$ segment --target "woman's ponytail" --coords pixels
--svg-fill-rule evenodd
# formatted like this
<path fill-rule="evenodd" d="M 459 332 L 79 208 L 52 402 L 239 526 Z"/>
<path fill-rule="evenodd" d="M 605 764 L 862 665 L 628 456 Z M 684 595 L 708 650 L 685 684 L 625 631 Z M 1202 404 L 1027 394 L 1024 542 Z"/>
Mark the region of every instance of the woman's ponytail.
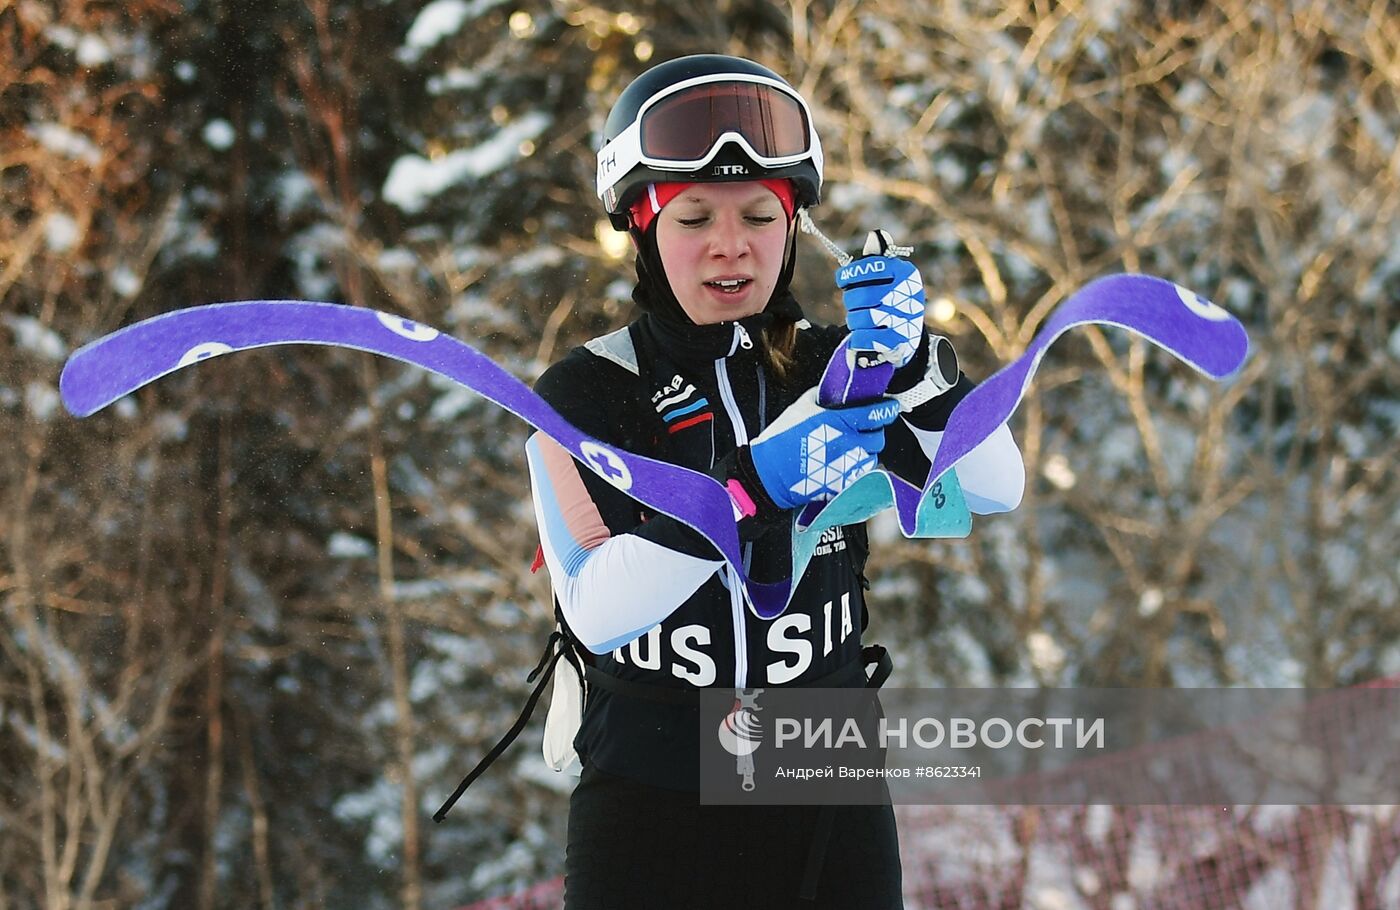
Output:
<path fill-rule="evenodd" d="M 763 348 L 768 366 L 779 381 L 786 381 L 788 373 L 795 361 L 797 330 L 796 321 L 780 316 L 764 331 L 764 343 Z"/>

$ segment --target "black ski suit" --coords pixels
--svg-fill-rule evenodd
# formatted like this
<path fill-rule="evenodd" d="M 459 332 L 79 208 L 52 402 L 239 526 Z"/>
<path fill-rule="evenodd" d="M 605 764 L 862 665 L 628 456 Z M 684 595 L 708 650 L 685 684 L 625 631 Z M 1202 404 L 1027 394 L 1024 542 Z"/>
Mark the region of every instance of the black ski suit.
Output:
<path fill-rule="evenodd" d="M 900 866 L 892 810 L 887 806 L 840 806 L 823 820 L 817 807 L 739 807 L 698 805 L 698 714 L 683 694 L 697 687 L 864 686 L 861 634 L 866 624 L 864 566 L 868 540 L 862 524 L 828 530 L 782 617 L 763 621 L 748 609 L 714 548 L 688 527 L 666 516 L 653 514 L 573 459 L 555 443 L 540 435 L 530 441 L 529 456 L 537 519 L 561 618 L 588 652 L 588 694 L 575 744 L 584 772 L 571 802 L 566 888 L 567 907 L 900 907 Z M 723 478 L 736 472 L 735 453 L 813 384 L 847 331 L 799 323 L 795 361 L 784 380 L 775 375 L 760 350 L 764 314 L 735 323 L 687 325 L 646 313 L 628 327 L 572 350 L 539 379 L 535 390 L 580 430 L 609 444 Z M 883 465 L 920 486 L 930 463 L 913 429 L 937 431 L 972 384 L 963 377 L 955 389 L 907 413 L 887 429 Z M 789 522 L 739 521 L 746 568 L 758 581 L 785 577 L 792 559 Z M 814 856 L 812 831 L 825 823 L 832 828 L 823 863 L 817 851 L 817 902 L 799 901 L 798 892 Z M 898 372 L 890 390 L 906 389 L 923 376 L 929 347 L 926 335 L 915 360 Z"/>

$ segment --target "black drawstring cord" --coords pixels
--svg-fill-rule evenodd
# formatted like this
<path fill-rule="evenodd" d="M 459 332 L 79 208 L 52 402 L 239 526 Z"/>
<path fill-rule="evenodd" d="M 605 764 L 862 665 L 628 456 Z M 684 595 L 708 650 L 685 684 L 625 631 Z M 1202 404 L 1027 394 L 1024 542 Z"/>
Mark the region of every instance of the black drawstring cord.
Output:
<path fill-rule="evenodd" d="M 440 823 L 466 790 L 511 744 L 523 730 L 554 671 L 560 658 L 568 656 L 572 664 L 575 659 L 561 632 L 557 630 L 551 633 L 539 662 L 526 679 L 527 683 L 532 682 L 544 671 L 516 721 L 506 734 L 462 781 L 451 795 L 433 816 L 434 821 Z M 560 646 L 555 649 L 556 642 Z"/>

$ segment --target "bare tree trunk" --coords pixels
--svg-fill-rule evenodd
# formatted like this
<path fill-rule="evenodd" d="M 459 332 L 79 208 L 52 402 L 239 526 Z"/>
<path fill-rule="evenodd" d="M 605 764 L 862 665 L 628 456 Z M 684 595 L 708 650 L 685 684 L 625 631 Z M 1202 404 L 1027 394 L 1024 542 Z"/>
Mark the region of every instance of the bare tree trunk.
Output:
<path fill-rule="evenodd" d="M 353 18 L 334 22 L 329 0 L 304 0 L 314 27 L 315 54 L 306 46 L 293 61 L 293 71 L 313 132 L 308 144 L 319 152 L 307 152 L 307 168 L 322 197 L 335 212 L 345 238 L 346 255 L 338 270 L 348 304 L 368 306 L 364 272 L 353 256 L 356 230 L 363 208 L 359 193 L 354 150 L 358 125 L 357 89 L 353 82 L 359 48 L 357 24 Z M 377 585 L 381 612 L 387 625 L 392 696 L 395 704 L 396 761 L 391 771 L 401 785 L 402 861 L 401 901 L 405 910 L 420 910 L 422 897 L 420 835 L 417 806 L 418 797 L 413 765 L 415 726 L 409 692 L 409 672 L 403 612 L 394 595 L 392 502 L 380 418 L 375 364 L 366 358 L 362 374 L 371 416 L 368 432 L 375 513 Z"/>
<path fill-rule="evenodd" d="M 251 729 L 245 714 L 235 714 L 244 787 L 252 815 L 252 836 L 255 872 L 257 877 L 260 906 L 264 910 L 275 910 L 275 894 L 272 877 L 268 832 L 269 826 L 268 815 L 259 784 Z"/>
<path fill-rule="evenodd" d="M 365 360 L 365 376 L 374 415 L 369 431 L 372 479 L 375 505 L 378 589 L 382 612 L 387 621 L 391 680 L 396 714 L 395 729 L 396 733 L 397 773 L 402 788 L 401 817 L 403 829 L 402 882 L 401 894 L 404 910 L 419 910 L 421 903 L 420 855 L 416 781 L 413 769 L 414 741 L 413 711 L 409 695 L 409 677 L 402 610 L 394 595 L 393 556 L 393 534 L 390 493 L 377 404 L 376 371 L 371 361 Z"/>
<path fill-rule="evenodd" d="M 216 538 L 211 568 L 211 587 L 207 607 L 214 626 L 207 649 L 207 676 L 204 701 L 207 760 L 203 813 L 204 849 L 199 890 L 199 907 L 203 910 L 214 910 L 217 897 L 217 832 L 220 816 L 224 766 L 223 757 L 224 729 L 222 711 L 224 682 L 225 602 L 227 591 L 231 513 L 230 476 L 231 431 L 227 414 L 221 414 L 218 428 L 217 483 L 218 512 Z"/>

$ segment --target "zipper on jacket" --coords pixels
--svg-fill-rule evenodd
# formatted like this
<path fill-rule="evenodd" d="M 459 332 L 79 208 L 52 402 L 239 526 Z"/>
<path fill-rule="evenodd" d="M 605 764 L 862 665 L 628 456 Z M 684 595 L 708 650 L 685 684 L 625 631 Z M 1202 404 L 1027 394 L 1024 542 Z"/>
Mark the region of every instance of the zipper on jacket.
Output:
<path fill-rule="evenodd" d="M 735 324 L 737 338 L 739 343 L 739 347 L 745 350 L 749 350 L 753 348 L 753 342 L 746 329 L 740 324 Z M 731 354 L 734 352 L 731 349 Z"/>
<path fill-rule="evenodd" d="M 747 350 L 752 349 L 753 342 L 744 327 L 736 322 L 734 341 L 728 354 L 715 360 L 715 372 L 721 400 L 732 427 L 736 446 L 746 445 L 749 441 L 747 430 L 737 404 L 729 378 L 726 364 L 727 358 L 741 348 Z M 747 688 L 748 665 L 746 623 L 744 611 L 744 597 L 737 572 L 731 568 L 726 570 L 731 603 L 735 653 L 734 682 L 735 688 Z M 742 558 L 747 566 L 753 544 L 744 544 Z"/>
<path fill-rule="evenodd" d="M 739 348 L 748 349 L 753 348 L 753 342 L 744 327 L 735 323 L 735 337 L 729 353 L 715 361 L 715 371 L 721 399 L 734 431 L 735 447 L 748 444 L 749 438 L 746 427 L 738 407 L 728 375 L 726 364 L 727 358 L 735 353 Z"/>

